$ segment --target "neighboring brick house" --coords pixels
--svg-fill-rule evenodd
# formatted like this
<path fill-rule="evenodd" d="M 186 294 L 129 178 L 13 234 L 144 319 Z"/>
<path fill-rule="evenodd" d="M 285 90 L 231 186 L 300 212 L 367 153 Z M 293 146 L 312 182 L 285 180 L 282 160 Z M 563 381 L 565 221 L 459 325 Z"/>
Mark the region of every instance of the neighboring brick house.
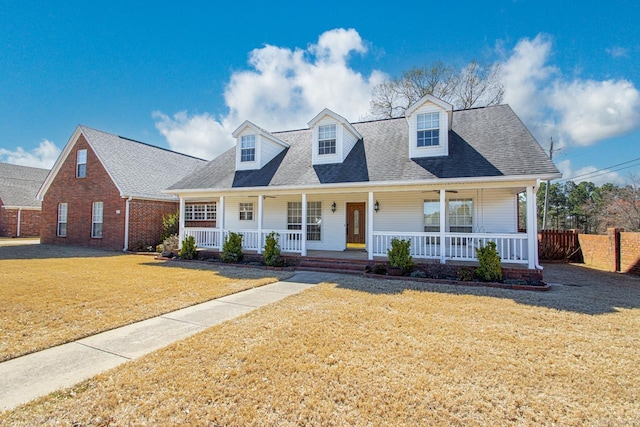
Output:
<path fill-rule="evenodd" d="M 178 197 L 161 193 L 165 188 L 205 164 L 204 160 L 175 152 L 83 126 L 78 126 L 47 177 L 37 196 L 42 202 L 41 243 L 87 246 L 115 250 L 127 250 L 158 243 L 162 232 L 162 217 L 178 211 Z"/>
<path fill-rule="evenodd" d="M 0 237 L 34 237 L 40 235 L 41 202 L 36 199 L 37 193 L 50 170 L 3 163 L 0 163 Z"/>

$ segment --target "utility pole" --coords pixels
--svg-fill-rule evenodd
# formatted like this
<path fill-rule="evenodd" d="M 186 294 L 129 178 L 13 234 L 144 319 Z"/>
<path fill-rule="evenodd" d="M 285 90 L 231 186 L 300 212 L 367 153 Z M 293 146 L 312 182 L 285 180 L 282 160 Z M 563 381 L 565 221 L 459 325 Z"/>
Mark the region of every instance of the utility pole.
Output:
<path fill-rule="evenodd" d="M 547 180 L 545 192 L 544 206 L 543 219 L 543 224 L 542 228 L 544 231 L 547 227 L 548 208 L 549 198 L 550 184 L 550 180 Z M 549 157 L 551 161 L 553 157 L 553 140 L 551 136 L 550 140 Z"/>

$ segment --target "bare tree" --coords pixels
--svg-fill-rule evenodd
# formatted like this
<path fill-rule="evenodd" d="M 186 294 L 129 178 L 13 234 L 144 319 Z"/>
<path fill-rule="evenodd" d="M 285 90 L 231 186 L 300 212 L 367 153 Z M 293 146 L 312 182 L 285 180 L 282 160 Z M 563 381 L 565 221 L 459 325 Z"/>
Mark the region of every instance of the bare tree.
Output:
<path fill-rule="evenodd" d="M 412 69 L 403 72 L 401 76 L 382 83 L 373 90 L 370 112 L 375 116 L 381 118 L 401 117 L 410 106 L 427 94 L 435 96 L 452 104 L 456 108 L 470 108 L 498 104 L 503 100 L 504 90 L 500 77 L 500 70 L 498 66 L 487 68 L 482 67 L 477 62 L 473 61 L 459 72 L 451 67 L 439 62 L 426 66 Z"/>

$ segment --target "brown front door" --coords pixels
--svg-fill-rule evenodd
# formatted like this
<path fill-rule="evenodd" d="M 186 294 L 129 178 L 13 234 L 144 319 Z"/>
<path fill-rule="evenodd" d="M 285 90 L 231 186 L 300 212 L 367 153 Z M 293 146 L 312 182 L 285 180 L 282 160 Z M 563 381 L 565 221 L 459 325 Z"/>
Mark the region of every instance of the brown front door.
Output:
<path fill-rule="evenodd" d="M 347 203 L 346 207 L 347 215 L 347 243 L 365 244 L 365 236 L 366 232 L 365 221 L 366 218 L 365 203 Z"/>

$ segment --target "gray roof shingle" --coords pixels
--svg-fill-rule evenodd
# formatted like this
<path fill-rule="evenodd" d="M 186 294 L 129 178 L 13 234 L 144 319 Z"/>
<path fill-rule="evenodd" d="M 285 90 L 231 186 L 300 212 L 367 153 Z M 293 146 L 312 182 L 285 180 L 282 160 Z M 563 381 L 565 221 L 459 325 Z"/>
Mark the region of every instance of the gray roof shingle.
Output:
<path fill-rule="evenodd" d="M 36 195 L 50 170 L 31 167 L 2 163 L 0 163 L 0 199 L 4 206 L 31 208 L 41 208 L 41 202 L 36 199 Z"/>
<path fill-rule="evenodd" d="M 130 196 L 144 198 L 175 200 L 175 196 L 161 193 L 162 191 L 177 181 L 206 164 L 205 160 L 150 145 L 84 126 L 79 127 L 90 145 L 105 167 L 124 196 Z"/>
<path fill-rule="evenodd" d="M 449 155 L 445 157 L 414 159 L 409 158 L 408 136 L 408 124 L 404 118 L 371 121 L 352 124 L 363 137 L 352 150 L 343 163 L 330 165 L 312 165 L 312 131 L 308 129 L 273 133 L 277 137 L 291 145 L 261 170 L 235 172 L 235 147 L 212 160 L 207 165 L 172 185 L 168 190 L 199 189 L 215 189 L 224 190 L 246 187 L 277 187 L 357 182 L 377 182 L 381 183 L 430 181 L 449 178 L 528 176 L 559 176 L 558 170 L 508 104 L 474 109 L 454 111 L 452 117 L 452 129 L 449 134 Z"/>

